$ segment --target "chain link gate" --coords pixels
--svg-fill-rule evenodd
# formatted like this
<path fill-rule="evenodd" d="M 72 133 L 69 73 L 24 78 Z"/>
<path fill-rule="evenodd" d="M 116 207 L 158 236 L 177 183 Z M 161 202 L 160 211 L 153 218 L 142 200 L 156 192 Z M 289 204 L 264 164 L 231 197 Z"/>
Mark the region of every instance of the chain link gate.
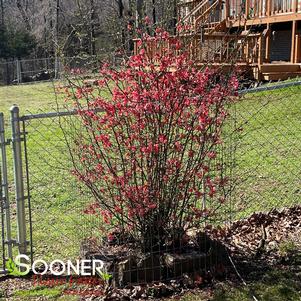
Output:
<path fill-rule="evenodd" d="M 27 226 L 31 229 L 30 197 L 25 195 L 25 189 L 23 177 L 22 143 L 26 140 L 24 139 L 25 133 L 20 130 L 19 109 L 16 105 L 11 108 L 11 114 L 10 118 L 11 122 L 9 131 L 11 132 L 11 138 L 7 139 L 6 136 L 6 132 L 4 114 L 0 112 L 0 137 L 1 159 L 0 163 L 1 169 L 1 239 L 2 243 L 1 256 L 1 274 L 7 274 L 6 262 L 18 253 L 28 255 L 32 258 L 32 252 L 29 251 L 28 246 L 32 246 L 31 239 L 31 230 L 28 236 L 26 230 Z M 13 171 L 10 171 L 8 167 L 8 156 L 13 162 Z M 26 222 L 26 207 L 29 208 L 28 213 L 30 219 Z M 15 199 L 15 205 L 10 201 L 12 197 Z M 11 145 L 11 153 L 8 154 L 8 150 Z M 13 172 L 13 178 L 10 178 L 10 172 Z M 10 186 L 10 181 L 12 181 L 14 185 Z M 11 213 L 13 208 L 15 214 Z M 15 189 L 12 191 L 12 186 Z"/>
<path fill-rule="evenodd" d="M 70 127 L 70 119 L 78 114 L 74 111 L 51 112 L 34 114 L 30 113 L 20 116 L 18 106 L 12 106 L 10 113 L 10 125 L 5 127 L 5 119 L 3 113 L 0 113 L 0 148 L 1 212 L 0 221 L 1 225 L 0 266 L 1 274 L 7 274 L 6 264 L 9 259 L 14 259 L 17 254 L 27 254 L 31 260 L 43 258 L 52 259 L 59 257 L 64 259 L 77 258 L 83 237 L 88 236 L 97 226 L 100 220 L 92 220 L 88 218 L 88 222 L 81 214 L 89 199 L 84 196 L 78 194 L 75 178 L 70 173 L 71 167 L 66 165 L 63 171 L 62 166 L 65 162 L 70 163 L 70 158 L 66 155 L 68 151 L 66 142 L 64 138 L 64 131 L 60 124 L 66 122 L 65 126 Z M 51 206 L 51 201 L 55 202 L 57 197 L 63 204 L 60 209 L 62 214 L 59 218 L 57 213 Z M 62 240 L 66 249 L 73 249 L 69 253 L 64 252 L 61 246 Z M 76 122 L 72 123 L 72 130 Z M 92 226 L 87 228 L 87 223 Z M 77 201 L 75 207 L 73 201 Z"/>
<path fill-rule="evenodd" d="M 21 131 L 25 134 L 23 144 L 23 153 L 24 185 L 30 198 L 29 207 L 30 215 L 25 215 L 31 219 L 26 222 L 31 228 L 27 230 L 28 235 L 32 235 L 31 253 L 34 260 L 43 258 L 47 263 L 57 259 L 64 260 L 74 260 L 78 258 L 83 240 L 91 235 L 91 231 L 97 231 L 100 219 L 92 222 L 90 217 L 83 213 L 87 205 L 91 203 L 90 194 L 83 190 L 72 173 L 73 166 L 69 146 L 70 133 L 78 130 L 81 125 L 77 112 L 65 108 L 61 111 L 43 112 L 34 113 L 28 112 L 19 117 Z"/>
<path fill-rule="evenodd" d="M 11 240 L 10 214 L 9 202 L 8 193 L 7 168 L 6 148 L 7 142 L 6 144 L 4 125 L 4 117 L 3 113 L 0 113 L 0 146 L 1 150 L 0 155 L 1 155 L 0 168 L 0 184 L 1 182 L 0 190 L 1 212 L 1 217 L 0 215 L 1 223 L 1 249 L 0 256 L 1 254 L 0 263 L 0 274 L 5 273 L 5 268 L 6 258 L 12 256 L 12 251 L 11 244 L 6 243 Z"/>

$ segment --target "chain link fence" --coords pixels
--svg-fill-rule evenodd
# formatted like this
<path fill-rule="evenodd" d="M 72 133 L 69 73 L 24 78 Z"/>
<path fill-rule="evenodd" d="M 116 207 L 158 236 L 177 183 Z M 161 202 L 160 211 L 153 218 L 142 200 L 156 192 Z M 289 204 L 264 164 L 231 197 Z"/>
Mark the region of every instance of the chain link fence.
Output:
<path fill-rule="evenodd" d="M 234 203 L 233 212 L 237 218 L 246 217 L 257 211 L 268 211 L 274 208 L 279 209 L 301 204 L 301 96 L 301 81 L 291 81 L 291 82 L 271 84 L 247 91 L 242 96 L 239 102 L 235 103 L 234 107 L 236 118 L 236 155 L 234 174 L 237 182 L 235 186 L 235 193 L 232 194 Z"/>
<path fill-rule="evenodd" d="M 213 223 L 221 225 L 248 216 L 256 211 L 266 211 L 276 208 L 288 207 L 301 203 L 301 82 L 289 82 L 285 84 L 277 84 L 241 91 L 239 99 L 230 108 L 230 117 L 224 132 L 224 147 L 218 151 L 217 163 L 225 165 L 225 173 L 230 179 L 226 204 L 221 208 L 219 218 Z M 88 241 L 98 241 L 103 235 L 103 220 L 98 216 L 84 214 L 85 210 L 94 200 L 87 190 L 81 186 L 72 174 L 72 157 L 69 152 L 72 139 L 81 129 L 81 122 L 75 112 L 64 110 L 60 113 L 53 109 L 53 113 L 45 112 L 28 112 L 19 118 L 22 143 L 23 176 L 25 205 L 26 235 L 34 259 L 42 258 L 46 260 L 61 259 L 76 259 L 83 255 L 84 244 Z M 8 185 L 11 202 L 11 214 L 12 238 L 18 237 L 17 216 L 18 207 L 14 205 L 16 185 Z M 3 246 L 7 250 L 5 223 L 7 216 L 3 209 L 5 203 L 2 199 L 2 235 Z M 12 154 L 8 150 L 9 180 L 13 184 Z M 1 252 L 1 259 L 4 263 L 7 253 Z M 13 255 L 18 251 L 14 247 Z M 8 130 L 7 135 L 11 134 Z"/>
<path fill-rule="evenodd" d="M 80 69 L 81 71 L 86 73 L 86 76 L 93 76 L 94 71 L 96 73 L 100 62 L 105 61 L 109 61 L 114 64 L 118 64 L 118 59 L 114 56 L 109 57 L 104 55 L 100 55 L 96 56 L 72 57 L 53 58 L 55 57 L 34 59 L 13 60 L 15 61 L 0 62 L 0 85 L 6 85 L 45 81 L 62 78 L 65 73 L 68 73 L 72 70 Z"/>

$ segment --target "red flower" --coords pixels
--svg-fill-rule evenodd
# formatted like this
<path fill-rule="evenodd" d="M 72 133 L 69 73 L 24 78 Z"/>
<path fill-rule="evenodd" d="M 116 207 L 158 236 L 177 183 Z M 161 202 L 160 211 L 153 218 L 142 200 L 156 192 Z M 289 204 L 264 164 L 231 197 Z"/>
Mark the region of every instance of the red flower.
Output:
<path fill-rule="evenodd" d="M 156 209 L 157 207 L 157 206 L 154 202 L 153 204 L 149 204 L 148 207 L 150 209 Z"/>
<path fill-rule="evenodd" d="M 159 142 L 163 144 L 166 144 L 167 143 L 167 139 L 165 135 L 159 135 Z"/>
<path fill-rule="evenodd" d="M 111 141 L 110 143 L 110 137 L 109 139 L 108 135 L 102 134 L 98 136 L 96 136 L 96 141 L 102 142 L 103 146 L 107 148 L 111 147 L 112 145 Z"/>
<path fill-rule="evenodd" d="M 211 159 L 217 158 L 216 157 L 216 152 L 210 151 L 212 152 L 208 152 L 207 156 Z"/>
<path fill-rule="evenodd" d="M 122 214 L 123 212 L 122 208 L 118 206 L 115 206 L 114 208 L 117 213 Z"/>
<path fill-rule="evenodd" d="M 148 25 L 151 23 L 150 19 L 147 15 L 144 20 L 145 20 L 145 24 Z"/>
<path fill-rule="evenodd" d="M 109 233 L 107 236 L 108 242 L 113 242 L 115 238 L 114 234 L 113 233 Z"/>

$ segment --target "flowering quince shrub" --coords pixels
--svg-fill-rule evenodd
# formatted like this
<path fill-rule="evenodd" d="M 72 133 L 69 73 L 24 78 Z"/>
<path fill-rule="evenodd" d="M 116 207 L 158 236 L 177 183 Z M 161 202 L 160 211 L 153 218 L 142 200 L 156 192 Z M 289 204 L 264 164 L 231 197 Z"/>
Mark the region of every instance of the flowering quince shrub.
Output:
<path fill-rule="evenodd" d="M 129 58 L 120 69 L 115 70 L 106 64 L 101 68 L 98 79 L 93 85 L 73 84 L 68 89 L 68 100 L 76 107 L 85 131 L 77 134 L 72 148 L 74 161 L 74 175 L 89 188 L 96 200 L 84 213 L 101 215 L 105 223 L 140 242 L 143 250 L 149 251 L 152 246 L 162 247 L 168 242 L 175 231 L 184 232 L 191 228 L 197 227 L 216 211 L 215 207 L 203 209 L 202 201 L 204 196 L 219 208 L 225 200 L 223 194 L 225 180 L 216 163 L 217 157 L 217 150 L 222 143 L 221 133 L 223 124 L 227 115 L 227 103 L 233 100 L 238 83 L 234 75 L 221 76 L 208 68 L 202 71 L 196 68 L 185 52 L 175 51 L 180 49 L 180 42 L 175 38 L 171 39 L 166 32 L 158 29 L 155 38 L 143 35 L 139 45 L 139 53 Z M 162 44 L 156 54 L 149 57 L 146 47 L 153 39 Z M 165 50 L 161 47 L 168 44 Z"/>

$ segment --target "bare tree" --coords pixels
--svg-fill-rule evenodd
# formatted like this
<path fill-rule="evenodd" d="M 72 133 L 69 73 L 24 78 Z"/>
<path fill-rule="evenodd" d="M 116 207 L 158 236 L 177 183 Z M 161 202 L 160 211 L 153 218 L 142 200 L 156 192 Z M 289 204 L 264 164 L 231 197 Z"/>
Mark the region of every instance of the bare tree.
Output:
<path fill-rule="evenodd" d="M 123 45 L 130 53 L 133 49 L 132 37 L 135 27 L 142 28 L 144 16 L 149 16 L 153 24 L 169 29 L 173 33 L 176 22 L 176 10 L 177 0 L 104 0 L 100 1 L 92 0 L 87 1 L 81 0 L 0 0 L 1 20 L 2 23 L 5 18 L 5 22 L 15 28 L 25 29 L 36 37 L 38 43 L 37 52 L 37 56 L 57 56 L 59 51 L 66 56 L 73 56 L 82 53 L 94 55 L 94 54 L 111 53 L 116 48 L 121 48 Z M 133 29 L 133 31 L 128 29 L 129 23 Z"/>
<path fill-rule="evenodd" d="M 0 4 L 1 14 L 1 26 L 4 26 L 4 5 L 3 0 L 0 0 Z"/>
<path fill-rule="evenodd" d="M 136 27 L 139 28 L 141 27 L 141 22 L 144 16 L 144 0 L 136 0 Z"/>
<path fill-rule="evenodd" d="M 17 0 L 16 5 L 17 3 L 17 7 L 20 13 L 22 18 L 25 25 L 25 28 L 29 31 L 31 30 L 30 21 L 29 22 L 28 7 L 28 3 L 27 1 L 23 2 L 22 0 Z"/>

